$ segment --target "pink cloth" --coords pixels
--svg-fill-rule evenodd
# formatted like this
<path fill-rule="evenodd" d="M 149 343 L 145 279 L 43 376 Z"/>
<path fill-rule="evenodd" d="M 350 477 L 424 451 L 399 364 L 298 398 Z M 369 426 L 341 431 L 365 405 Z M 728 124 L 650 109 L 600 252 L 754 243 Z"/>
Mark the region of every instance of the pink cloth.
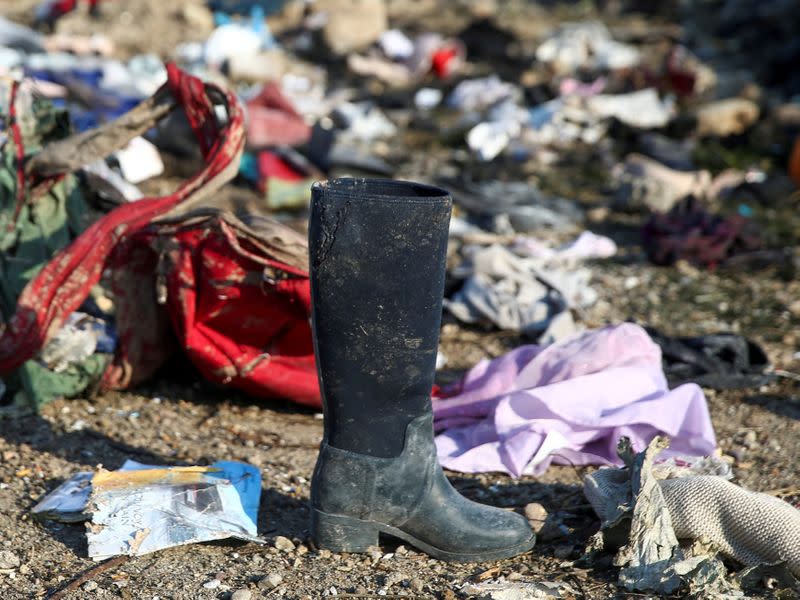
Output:
<path fill-rule="evenodd" d="M 302 145 L 310 139 L 311 129 L 291 103 L 283 94 L 279 86 L 274 82 L 267 82 L 256 96 L 247 102 L 247 112 L 246 129 L 247 143 L 250 148 L 258 149 L 266 147 L 282 145 Z"/>
<path fill-rule="evenodd" d="M 505 472 L 513 476 L 543 473 L 550 464 L 603 465 L 619 464 L 615 448 L 621 435 L 630 437 L 637 452 L 643 449 L 656 434 L 665 434 L 672 439 L 671 454 L 708 455 L 716 449 L 716 441 L 704 394 L 697 384 L 686 384 L 669 391 L 662 368 L 660 349 L 640 326 L 627 323 L 587 332 L 551 346 L 525 345 L 493 361 L 483 360 L 465 376 L 456 395 L 435 399 L 433 405 L 439 460 L 445 468 L 463 472 Z"/>

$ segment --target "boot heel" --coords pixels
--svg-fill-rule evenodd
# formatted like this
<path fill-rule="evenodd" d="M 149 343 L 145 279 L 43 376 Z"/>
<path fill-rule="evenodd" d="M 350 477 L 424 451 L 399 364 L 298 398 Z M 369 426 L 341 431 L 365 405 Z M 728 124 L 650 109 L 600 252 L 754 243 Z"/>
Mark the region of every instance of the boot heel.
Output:
<path fill-rule="evenodd" d="M 378 545 L 379 533 L 378 528 L 367 522 L 348 517 L 330 514 L 316 510 L 312 510 L 311 519 L 311 530 L 312 538 L 317 546 L 334 552 L 348 552 L 353 553 L 366 552 L 369 547 Z"/>

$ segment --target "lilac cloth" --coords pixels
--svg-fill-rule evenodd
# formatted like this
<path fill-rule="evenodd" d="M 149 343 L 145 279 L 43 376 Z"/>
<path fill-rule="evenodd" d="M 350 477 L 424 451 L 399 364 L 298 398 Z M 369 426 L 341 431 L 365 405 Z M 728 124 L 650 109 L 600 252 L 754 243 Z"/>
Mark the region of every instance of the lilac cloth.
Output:
<path fill-rule="evenodd" d="M 660 349 L 640 326 L 628 323 L 587 332 L 550 346 L 525 345 L 493 361 L 483 360 L 464 377 L 459 394 L 445 399 L 435 399 L 433 405 L 439 461 L 445 468 L 463 472 L 505 472 L 513 476 L 543 473 L 550 464 L 620 464 L 616 454 L 617 441 L 627 435 L 640 452 L 656 434 L 667 434 L 672 440 L 670 454 L 710 455 L 717 445 L 704 394 L 697 384 L 686 384 L 669 391 L 662 368 Z"/>

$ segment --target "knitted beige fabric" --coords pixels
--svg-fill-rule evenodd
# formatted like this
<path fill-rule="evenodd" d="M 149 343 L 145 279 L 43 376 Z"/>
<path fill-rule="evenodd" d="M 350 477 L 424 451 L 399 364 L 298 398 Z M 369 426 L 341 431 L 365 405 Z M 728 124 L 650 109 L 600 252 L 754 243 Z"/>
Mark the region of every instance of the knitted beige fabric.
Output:
<path fill-rule="evenodd" d="M 788 503 L 771 496 L 746 490 L 720 477 L 697 475 L 658 481 L 670 515 L 676 538 L 686 540 L 706 540 L 722 553 L 748 566 L 785 561 L 793 575 L 800 577 L 800 511 Z M 630 476 L 626 469 L 602 469 L 587 476 L 583 491 L 601 520 L 610 524 L 624 511 L 624 506 L 630 502 Z"/>
<path fill-rule="evenodd" d="M 680 539 L 707 539 L 722 553 L 748 566 L 784 561 L 795 576 L 800 576 L 800 511 L 783 500 L 765 494 L 749 491 L 719 477 L 709 476 L 696 476 L 664 480 L 659 482 L 664 498 L 669 510 L 676 536 Z"/>

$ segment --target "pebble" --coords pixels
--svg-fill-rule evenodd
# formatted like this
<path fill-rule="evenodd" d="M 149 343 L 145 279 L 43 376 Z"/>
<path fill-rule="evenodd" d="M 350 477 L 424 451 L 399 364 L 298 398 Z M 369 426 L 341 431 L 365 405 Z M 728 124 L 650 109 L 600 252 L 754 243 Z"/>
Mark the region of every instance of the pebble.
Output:
<path fill-rule="evenodd" d="M 736 447 L 729 450 L 728 454 L 735 459 L 736 463 L 741 463 L 745 459 L 746 453 L 746 448 Z"/>
<path fill-rule="evenodd" d="M 757 436 L 756 432 L 752 430 L 748 430 L 745 434 L 743 439 L 743 443 L 746 447 L 751 449 L 757 445 Z"/>
<path fill-rule="evenodd" d="M 220 580 L 215 578 L 203 584 L 203 587 L 207 589 L 214 589 L 218 588 L 221 584 Z"/>
<path fill-rule="evenodd" d="M 266 581 L 270 587 L 274 589 L 280 585 L 283 580 L 282 576 L 277 573 L 272 573 L 266 577 Z"/>
<path fill-rule="evenodd" d="M 289 539 L 283 536 L 277 536 L 274 541 L 275 548 L 285 552 L 290 552 L 295 550 L 295 544 Z"/>
<path fill-rule="evenodd" d="M 96 581 L 91 580 L 86 582 L 82 585 L 82 590 L 86 592 L 91 592 L 95 590 L 99 587 Z"/>
<path fill-rule="evenodd" d="M 10 570 L 18 568 L 20 565 L 20 560 L 12 551 L 4 550 L 0 552 L 0 570 Z"/>
<path fill-rule="evenodd" d="M 229 600 L 251 600 L 252 594 L 250 590 L 244 588 L 234 591 Z"/>
<path fill-rule="evenodd" d="M 409 580 L 409 587 L 413 593 L 422 593 L 424 586 L 424 581 L 421 579 L 416 577 Z"/>
<path fill-rule="evenodd" d="M 546 521 L 548 513 L 541 503 L 528 503 L 524 509 L 524 513 L 535 533 L 540 533 Z"/>

